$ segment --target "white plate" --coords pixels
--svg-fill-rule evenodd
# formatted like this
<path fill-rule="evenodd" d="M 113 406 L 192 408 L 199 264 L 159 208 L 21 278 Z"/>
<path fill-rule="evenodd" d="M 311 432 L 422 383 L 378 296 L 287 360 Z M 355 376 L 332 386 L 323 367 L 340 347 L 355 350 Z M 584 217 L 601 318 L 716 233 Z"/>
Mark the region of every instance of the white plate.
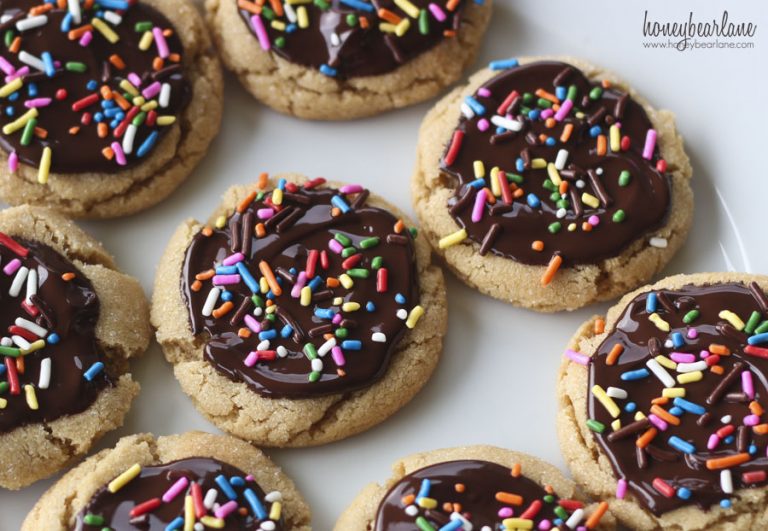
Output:
<path fill-rule="evenodd" d="M 674 110 L 695 168 L 696 215 L 688 243 L 664 273 L 728 270 L 767 272 L 768 255 L 765 251 L 765 204 L 768 191 L 766 172 L 765 89 L 767 82 L 765 45 L 760 30 L 768 31 L 768 11 L 744 4 L 730 16 L 759 25 L 753 50 L 710 50 L 686 52 L 644 49 L 641 44 L 644 9 L 659 19 L 685 20 L 691 8 L 699 18 L 720 18 L 723 9 L 712 2 L 647 2 L 645 7 L 602 1 L 587 7 L 580 1 L 497 0 L 492 22 L 477 68 L 493 59 L 528 54 L 571 54 L 608 66 L 630 82 L 657 106 Z M 391 462 L 414 451 L 482 442 L 529 452 L 563 467 L 555 435 L 554 377 L 566 341 L 583 319 L 607 306 L 596 306 L 568 314 L 542 315 L 511 307 L 476 293 L 448 275 L 448 293 L 450 322 L 443 359 L 431 381 L 412 403 L 383 424 L 359 436 L 320 448 L 267 451 L 297 483 L 312 508 L 315 530 L 330 531 L 336 518 L 366 483 L 387 479 Z M 227 77 L 223 129 L 204 162 L 169 200 L 142 214 L 121 220 L 84 223 L 85 228 L 103 241 L 125 271 L 139 278 L 149 295 L 159 256 L 178 223 L 189 216 L 205 220 L 227 185 L 252 182 L 260 172 L 296 171 L 365 185 L 410 212 L 409 183 L 419 124 L 430 103 L 352 123 L 312 123 L 285 117 L 260 106 L 243 91 L 233 77 Z M 216 431 L 197 413 L 177 383 L 156 344 L 132 368 L 143 388 L 122 429 L 105 436 L 96 449 L 113 446 L 119 437 L 138 432 L 169 434 L 194 429 Z M 19 492 L 0 492 L 0 531 L 18 529 L 27 512 L 54 480 L 45 480 Z"/>

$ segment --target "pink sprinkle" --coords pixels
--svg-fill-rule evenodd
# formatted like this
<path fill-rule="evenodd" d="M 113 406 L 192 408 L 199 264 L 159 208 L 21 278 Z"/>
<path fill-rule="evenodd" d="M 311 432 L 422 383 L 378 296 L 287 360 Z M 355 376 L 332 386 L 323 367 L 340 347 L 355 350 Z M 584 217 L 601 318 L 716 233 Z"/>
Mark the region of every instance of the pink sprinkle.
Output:
<path fill-rule="evenodd" d="M 760 418 L 758 415 L 750 414 L 752 415 L 745 416 L 743 420 L 743 424 L 746 426 L 754 426 L 760 423 Z"/>
<path fill-rule="evenodd" d="M 588 219 L 588 223 L 593 226 L 595 226 L 599 225 L 600 221 L 600 220 L 599 216 L 595 215 L 591 215 Z"/>
<path fill-rule="evenodd" d="M 341 322 L 343 318 L 341 314 L 339 313 L 337 313 L 332 319 L 332 323 L 337 325 Z"/>
<path fill-rule="evenodd" d="M 345 365 L 345 358 L 342 349 L 338 346 L 334 346 L 331 350 L 331 354 L 334 361 L 340 367 Z"/>
<path fill-rule="evenodd" d="M 554 112 L 552 109 L 544 109 L 540 114 L 541 120 L 545 120 L 553 116 Z"/>
<path fill-rule="evenodd" d="M 250 314 L 246 314 L 244 317 L 245 325 L 254 333 L 259 333 L 261 330 L 261 326 L 259 322 Z"/>
<path fill-rule="evenodd" d="M 649 129 L 647 132 L 645 143 L 642 155 L 644 159 L 649 160 L 652 158 L 656 142 L 657 136 L 657 132 L 653 129 Z"/>
<path fill-rule="evenodd" d="M 490 90 L 484 87 L 482 87 L 478 89 L 477 93 L 479 96 L 487 98 L 491 96 L 492 94 Z"/>
<path fill-rule="evenodd" d="M 86 31 L 82 36 L 79 41 L 80 46 L 85 47 L 87 47 L 91 42 L 93 38 L 93 33 L 90 31 Z"/>
<path fill-rule="evenodd" d="M 272 208 L 262 208 L 257 210 L 257 217 L 262 220 L 267 219 L 273 216 L 275 212 Z"/>
<path fill-rule="evenodd" d="M 498 516 L 501 518 L 509 518 L 513 516 L 514 512 L 511 507 L 502 507 L 498 512 Z"/>
<path fill-rule="evenodd" d="M 142 84 L 142 80 L 136 73 L 132 72 L 130 73 L 129 73 L 127 77 L 130 82 L 137 88 L 141 86 Z"/>
<path fill-rule="evenodd" d="M 328 244 L 329 248 L 334 252 L 338 254 L 339 254 L 343 251 L 343 247 L 340 242 L 334 239 L 330 239 Z"/>
<path fill-rule="evenodd" d="M 690 339 L 694 339 L 698 337 L 698 332 L 696 328 L 690 328 L 687 333 L 687 337 Z"/>
<path fill-rule="evenodd" d="M 111 143 L 111 147 L 115 155 L 115 158 L 118 165 L 123 166 L 127 164 L 127 162 L 125 154 L 120 143 L 116 142 Z"/>
<path fill-rule="evenodd" d="M 665 432 L 668 427 L 668 426 L 667 422 L 663 420 L 654 414 L 650 414 L 648 417 L 649 421 L 660 430 Z"/>
<path fill-rule="evenodd" d="M 564 355 L 569 359 L 574 362 L 584 366 L 588 365 L 590 361 L 590 357 L 586 355 L 579 352 L 573 351 L 575 350 L 567 349 Z"/>
<path fill-rule="evenodd" d="M 27 108 L 35 108 L 42 107 L 46 106 L 50 104 L 52 100 L 51 98 L 34 98 L 24 102 L 24 106 Z"/>
<path fill-rule="evenodd" d="M 159 56 L 164 59 L 168 57 L 170 54 L 166 39 L 160 27 L 154 27 L 152 31 Z"/>
<path fill-rule="evenodd" d="M 549 531 L 552 527 L 552 523 L 548 520 L 544 520 L 539 523 L 538 527 L 539 531 Z"/>
<path fill-rule="evenodd" d="M 714 450 L 719 444 L 720 440 L 719 436 L 715 433 L 714 433 L 709 436 L 707 444 L 707 448 L 710 450 Z"/>
<path fill-rule="evenodd" d="M 247 356 L 244 361 L 244 364 L 249 367 L 251 367 L 256 364 L 257 361 L 259 356 L 257 351 L 251 351 Z"/>
<path fill-rule="evenodd" d="M 340 192 L 344 194 L 351 194 L 363 192 L 364 188 L 360 185 L 354 184 L 350 184 L 352 185 L 345 185 L 340 188 Z"/>
<path fill-rule="evenodd" d="M 4 57 L 0 56 L 0 70 L 2 70 L 5 74 L 10 75 L 14 73 L 15 69 L 11 63 L 7 61 Z"/>
<path fill-rule="evenodd" d="M 488 120 L 484 118 L 482 118 L 478 121 L 477 126 L 479 131 L 484 132 L 488 130 L 490 126 L 490 124 Z"/>
<path fill-rule="evenodd" d="M 30 69 L 28 66 L 24 66 L 13 73 L 13 74 L 6 76 L 5 82 L 8 83 L 16 79 L 16 78 L 25 76 L 30 73 Z"/>
<path fill-rule="evenodd" d="M 678 363 L 691 363 L 696 361 L 696 356 L 692 354 L 686 353 L 676 352 L 670 353 L 670 358 L 674 361 Z"/>
<path fill-rule="evenodd" d="M 189 483 L 188 479 L 185 477 L 180 477 L 162 496 L 162 502 L 168 503 L 181 493 L 187 487 Z"/>
<path fill-rule="evenodd" d="M 150 85 L 142 91 L 142 96 L 146 99 L 151 99 L 155 97 L 160 92 L 162 84 L 158 81 L 156 81 Z"/>
<path fill-rule="evenodd" d="M 8 161 L 9 172 L 14 173 L 18 170 L 19 162 L 18 155 L 14 150 L 10 155 Z"/>
<path fill-rule="evenodd" d="M 262 49 L 266 51 L 271 48 L 271 44 L 265 27 L 260 15 L 255 15 L 251 17 L 251 22 L 253 27 Z"/>
<path fill-rule="evenodd" d="M 21 260 L 15 258 L 5 266 L 3 270 L 6 275 L 13 275 L 21 266 Z"/>
<path fill-rule="evenodd" d="M 710 356 L 711 354 L 709 351 L 705 350 L 701 350 L 700 352 L 700 356 L 703 360 L 704 359 Z"/>
<path fill-rule="evenodd" d="M 254 476 L 253 476 L 249 474 L 245 477 L 246 481 L 251 482 L 253 482 L 255 480 Z"/>
<path fill-rule="evenodd" d="M 622 499 L 625 497 L 627 490 L 627 484 L 626 480 L 622 479 L 619 479 L 617 483 L 616 494 L 616 498 L 618 499 Z"/>
<path fill-rule="evenodd" d="M 231 266 L 243 261 L 245 257 L 242 253 L 238 252 L 231 255 L 225 258 L 221 263 L 225 266 Z"/>
<path fill-rule="evenodd" d="M 213 276 L 212 281 L 214 286 L 227 285 L 238 284 L 241 280 L 240 274 L 230 274 L 228 275 L 217 275 Z"/>
<path fill-rule="evenodd" d="M 555 120 L 559 122 L 565 119 L 573 108 L 573 104 L 572 100 L 566 99 L 562 104 L 554 116 Z"/>
<path fill-rule="evenodd" d="M 291 296 L 294 298 L 300 298 L 302 288 L 306 285 L 307 276 L 305 271 L 301 271 L 298 275 L 297 280 L 293 287 L 291 291 Z"/>
<path fill-rule="evenodd" d="M 428 7 L 434 18 L 440 22 L 444 22 L 447 18 L 444 12 L 438 5 L 434 3 L 430 3 Z"/>
<path fill-rule="evenodd" d="M 486 189 L 481 189 L 476 196 L 471 218 L 474 223 L 478 223 L 482 219 L 486 200 L 487 194 Z"/>
<path fill-rule="evenodd" d="M 753 400 L 755 396 L 755 392 L 753 382 L 752 374 L 750 370 L 746 370 L 741 373 L 742 384 L 742 388 L 745 394 L 752 400 Z"/>
<path fill-rule="evenodd" d="M 217 518 L 225 518 L 239 507 L 236 501 L 229 501 L 214 511 L 214 513 Z"/>

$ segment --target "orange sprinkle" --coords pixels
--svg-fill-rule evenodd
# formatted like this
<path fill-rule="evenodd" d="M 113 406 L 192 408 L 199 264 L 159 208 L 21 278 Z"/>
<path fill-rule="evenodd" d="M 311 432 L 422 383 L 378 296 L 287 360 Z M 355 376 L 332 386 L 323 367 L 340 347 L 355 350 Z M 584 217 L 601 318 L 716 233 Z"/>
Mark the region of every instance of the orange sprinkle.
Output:
<path fill-rule="evenodd" d="M 554 493 L 554 488 L 550 485 L 545 485 L 544 487 L 546 492 L 550 494 Z"/>
<path fill-rule="evenodd" d="M 523 196 L 524 195 L 524 191 L 522 188 L 518 188 L 513 191 L 513 197 L 515 198 L 519 198 Z"/>
<path fill-rule="evenodd" d="M 564 127 L 560 139 L 560 141 L 564 143 L 568 142 L 569 139 L 573 131 L 574 127 L 575 126 L 571 123 L 567 123 Z"/>
<path fill-rule="evenodd" d="M 721 375 L 724 373 L 724 370 L 722 366 L 718 365 L 715 365 L 710 368 L 710 371 L 716 374 Z"/>
<path fill-rule="evenodd" d="M 57 0 L 57 7 L 60 9 L 64 9 L 67 7 L 67 3 L 66 0 Z"/>
<path fill-rule="evenodd" d="M 550 284 L 562 263 L 562 258 L 560 254 L 553 254 L 552 258 L 551 258 L 546 270 L 541 279 L 541 285 L 546 286 Z"/>
<path fill-rule="evenodd" d="M 100 89 L 100 93 L 103 99 L 107 100 L 111 100 L 113 99 L 112 92 L 109 86 L 105 85 L 102 85 Z"/>
<path fill-rule="evenodd" d="M 460 1 L 461 0 L 449 0 L 446 4 L 446 8 L 450 11 L 454 11 L 457 7 Z"/>
<path fill-rule="evenodd" d="M 36 137 L 43 139 L 47 138 L 48 134 L 47 130 L 41 127 L 35 127 L 34 129 L 34 133 Z"/>
<path fill-rule="evenodd" d="M 279 0 L 270 0 L 270 3 L 273 9 L 278 17 L 282 17 L 284 13 L 284 8 L 283 10 L 282 2 Z"/>
<path fill-rule="evenodd" d="M 238 213 L 243 213 L 248 207 L 255 199 L 257 195 L 257 191 L 252 191 L 237 207 L 236 209 Z"/>
<path fill-rule="evenodd" d="M 199 273 L 195 275 L 196 280 L 200 280 L 202 281 L 211 279 L 215 274 L 215 270 L 213 269 L 209 269 L 209 270 Z"/>
<path fill-rule="evenodd" d="M 196 280 L 191 284 L 190 289 L 195 292 L 201 291 L 199 290 L 202 289 L 202 283 L 200 280 Z"/>
<path fill-rule="evenodd" d="M 271 300 L 267 300 L 266 302 L 266 306 L 268 307 L 273 305 L 275 303 Z"/>
<path fill-rule="evenodd" d="M 28 13 L 32 16 L 40 15 L 45 13 L 53 9 L 53 4 L 45 4 L 37 6 L 31 8 Z"/>
<path fill-rule="evenodd" d="M 282 293 L 282 288 L 278 283 L 270 266 L 266 261 L 262 260 L 259 264 L 259 269 L 266 280 L 272 292 L 276 296 L 280 296 Z"/>
<path fill-rule="evenodd" d="M 238 330 L 238 337 L 243 338 L 245 339 L 250 337 L 251 335 L 251 331 L 247 327 L 243 327 Z"/>
<path fill-rule="evenodd" d="M 398 220 L 395 224 L 393 229 L 396 234 L 398 234 L 402 233 L 405 228 L 405 224 L 402 219 L 398 219 Z"/>
<path fill-rule="evenodd" d="M 605 89 L 609 89 L 611 87 L 611 83 L 610 80 L 606 79 L 603 79 L 601 83 L 603 88 Z"/>
<path fill-rule="evenodd" d="M 107 137 L 109 132 L 107 124 L 104 122 L 102 122 L 97 125 L 97 133 L 100 139 L 101 138 L 105 138 Z"/>
<path fill-rule="evenodd" d="M 539 140 L 542 144 L 545 143 L 549 136 L 543 133 L 538 136 Z"/>
<path fill-rule="evenodd" d="M 402 19 L 397 15 L 391 11 L 383 8 L 380 8 L 377 13 L 380 18 L 395 25 L 399 24 Z"/>
<path fill-rule="evenodd" d="M 102 149 L 102 155 L 108 160 L 112 160 L 114 157 L 114 152 L 111 147 L 110 148 L 109 146 Z"/>
<path fill-rule="evenodd" d="M 258 5 L 253 2 L 246 0 L 238 0 L 237 4 L 239 9 L 241 9 L 255 15 L 261 14 L 262 10 L 262 7 Z"/>
<path fill-rule="evenodd" d="M 88 10 L 92 8 L 94 3 L 94 0 L 85 0 L 83 6 L 85 10 Z"/>
<path fill-rule="evenodd" d="M 86 25 L 73 29 L 68 32 L 68 40 L 78 40 L 86 33 L 93 30 L 92 25 L 86 23 Z"/>
<path fill-rule="evenodd" d="M 16 36 L 12 42 L 10 48 L 9 46 L 9 51 L 13 53 L 18 53 L 20 49 L 21 43 L 22 41 L 20 36 Z"/>
<path fill-rule="evenodd" d="M 521 496 L 511 493 L 500 491 L 495 494 L 495 499 L 502 503 L 513 505 L 522 505 L 523 500 Z"/>
<path fill-rule="evenodd" d="M 401 503 L 405 506 L 411 505 L 415 500 L 415 496 L 414 494 L 410 494 L 410 495 L 403 496 L 401 499 Z"/>
<path fill-rule="evenodd" d="M 335 288 L 339 286 L 341 282 L 337 279 L 332 277 L 328 277 L 326 281 L 326 286 L 330 288 Z"/>
<path fill-rule="evenodd" d="M 601 134 L 602 135 L 598 135 L 597 142 L 597 156 L 605 156 L 607 149 L 607 141 L 606 136 Z"/>
<path fill-rule="evenodd" d="M 603 333 L 605 329 L 605 320 L 601 318 L 597 318 L 594 322 L 594 330 L 593 330 L 595 335 L 598 335 Z"/>
<path fill-rule="evenodd" d="M 536 251 L 543 251 L 544 247 L 544 242 L 540 240 L 537 240 L 532 243 L 531 248 Z"/>
<path fill-rule="evenodd" d="M 765 423 L 754 426 L 753 429 L 754 433 L 762 435 L 768 433 L 768 424 Z"/>
<path fill-rule="evenodd" d="M 719 458 L 708 459 L 706 462 L 707 469 L 714 470 L 728 468 L 742 464 L 750 460 L 750 455 L 747 453 L 742 453 Z"/>
<path fill-rule="evenodd" d="M 558 104 L 560 101 L 556 96 L 545 90 L 540 88 L 535 91 L 536 96 L 540 98 L 546 99 L 554 104 Z"/>
<path fill-rule="evenodd" d="M 67 272 L 63 274 L 62 274 L 61 278 L 66 282 L 67 282 L 75 278 L 75 273 L 71 272 Z"/>
<path fill-rule="evenodd" d="M 360 17 L 359 21 L 361 28 L 366 29 L 369 27 L 369 22 L 367 18 L 363 16 L 364 17 Z"/>
<path fill-rule="evenodd" d="M 567 193 L 569 188 L 569 182 L 564 180 L 560 183 L 558 190 L 558 191 L 561 195 Z"/>
<path fill-rule="evenodd" d="M 442 506 L 443 510 L 447 513 L 449 513 L 453 512 L 453 507 L 451 503 L 447 502 L 444 502 Z"/>
<path fill-rule="evenodd" d="M 326 334 L 323 334 L 323 338 L 327 341 L 335 337 L 335 335 L 330 333 Z"/>
<path fill-rule="evenodd" d="M 754 401 L 753 401 L 749 404 L 749 408 L 752 414 L 754 414 L 760 416 L 764 413 L 764 409 L 763 408 L 758 402 Z"/>
<path fill-rule="evenodd" d="M 487 202 L 491 205 L 494 205 L 496 202 L 496 198 L 493 193 L 488 187 L 486 187 L 482 188 L 486 191 L 486 198 Z"/>
<path fill-rule="evenodd" d="M 80 127 L 78 126 L 73 126 L 68 130 L 69 134 L 74 135 L 78 134 Z"/>
<path fill-rule="evenodd" d="M 465 492 L 466 488 L 464 484 L 462 483 L 456 483 L 454 487 L 455 491 L 459 493 L 461 493 Z"/>
<path fill-rule="evenodd" d="M 639 437 L 636 441 L 636 446 L 639 448 L 645 448 L 656 436 L 658 432 L 656 428 L 650 428 Z"/>
<path fill-rule="evenodd" d="M 230 301 L 226 301 L 219 308 L 212 310 L 212 316 L 217 319 L 225 315 L 229 312 L 234 308 L 234 304 Z"/>
<path fill-rule="evenodd" d="M 651 400 L 651 403 L 655 405 L 665 405 L 669 403 L 669 399 L 670 398 L 666 397 L 661 396 L 663 397 L 657 397 Z"/>
<path fill-rule="evenodd" d="M 164 60 L 160 57 L 158 56 L 153 59 L 153 63 L 152 64 L 153 70 L 157 71 L 161 70 L 164 66 Z"/>
<path fill-rule="evenodd" d="M 624 346 L 620 343 L 616 343 L 612 348 L 606 358 L 606 365 L 614 365 L 624 350 Z"/>
<path fill-rule="evenodd" d="M 167 38 L 173 36 L 174 34 L 173 30 L 169 28 L 162 30 L 162 32 L 163 36 Z"/>
<path fill-rule="evenodd" d="M 514 463 L 511 469 L 511 475 L 514 477 L 520 477 L 521 473 L 521 468 L 522 468 L 520 463 Z"/>
<path fill-rule="evenodd" d="M 337 217 L 342 214 L 339 208 L 334 207 L 333 209 L 332 207 L 331 213 L 332 217 Z"/>
<path fill-rule="evenodd" d="M 268 173 L 264 172 L 262 172 L 259 176 L 257 184 L 257 187 L 263 191 L 266 187 L 268 183 Z"/>
<path fill-rule="evenodd" d="M 209 237 L 213 234 L 213 229 L 209 226 L 205 226 L 201 231 L 204 236 Z"/>
<path fill-rule="evenodd" d="M 583 222 L 582 225 L 582 230 L 585 232 L 590 232 L 593 228 L 593 227 L 590 223 L 586 222 Z"/>
<path fill-rule="evenodd" d="M 16 358 L 16 364 L 18 373 L 23 374 L 24 374 L 25 370 L 25 366 L 24 357 L 21 356 Z"/>
<path fill-rule="evenodd" d="M 452 30 L 444 30 L 443 35 L 444 37 L 448 38 L 452 38 L 456 36 L 456 32 Z"/>
<path fill-rule="evenodd" d="M 719 344 L 709 344 L 708 350 L 713 354 L 722 355 L 726 356 L 732 354 L 727 346 Z"/>
<path fill-rule="evenodd" d="M 585 524 L 588 529 L 593 529 L 598 526 L 601 519 L 607 511 L 609 506 L 608 502 L 601 501 L 598 506 L 594 513 L 588 518 Z"/>
<path fill-rule="evenodd" d="M 112 95 L 115 101 L 121 109 L 126 110 L 130 109 L 132 105 L 118 92 L 114 91 L 113 90 Z"/>
<path fill-rule="evenodd" d="M 112 54 L 109 58 L 109 62 L 114 66 L 120 70 L 126 69 L 126 65 L 122 58 L 117 54 Z"/>
<path fill-rule="evenodd" d="M 262 238 L 266 235 L 266 228 L 264 224 L 265 223 L 258 223 L 255 227 L 255 232 L 257 237 Z"/>
<path fill-rule="evenodd" d="M 170 54 L 169 54 L 168 58 L 171 62 L 176 63 L 180 62 L 181 58 L 180 54 L 176 53 L 172 53 Z"/>
<path fill-rule="evenodd" d="M 650 411 L 668 423 L 672 425 L 676 426 L 680 425 L 681 419 L 671 414 L 661 407 L 657 405 L 651 405 Z"/>

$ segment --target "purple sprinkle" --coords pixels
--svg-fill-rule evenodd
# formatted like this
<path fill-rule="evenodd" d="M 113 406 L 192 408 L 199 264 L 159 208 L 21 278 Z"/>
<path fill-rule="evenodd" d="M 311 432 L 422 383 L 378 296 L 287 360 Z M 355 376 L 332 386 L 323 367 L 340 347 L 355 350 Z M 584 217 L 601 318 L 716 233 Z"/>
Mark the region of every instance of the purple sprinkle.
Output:
<path fill-rule="evenodd" d="M 242 261 L 246 257 L 242 253 L 238 252 L 231 255 L 225 258 L 221 263 L 225 266 L 231 266 L 237 263 Z"/>
<path fill-rule="evenodd" d="M 271 208 L 262 208 L 257 210 L 257 217 L 262 220 L 267 219 L 273 216 L 275 211 Z"/>
<path fill-rule="evenodd" d="M 345 358 L 342 349 L 338 346 L 334 346 L 331 350 L 331 354 L 334 361 L 340 367 L 345 365 Z"/>
<path fill-rule="evenodd" d="M 361 185 L 353 184 L 349 185 L 345 185 L 340 188 L 340 192 L 344 194 L 350 194 L 359 193 L 363 191 L 364 189 Z"/>
<path fill-rule="evenodd" d="M 254 333 L 259 333 L 261 330 L 261 326 L 259 322 L 250 314 L 246 314 L 244 317 L 245 325 Z"/>
<path fill-rule="evenodd" d="M 488 130 L 490 126 L 490 124 L 488 120 L 484 118 L 482 118 L 478 121 L 477 126 L 479 131 L 484 132 Z"/>
<path fill-rule="evenodd" d="M 257 351 L 251 351 L 247 356 L 244 361 L 244 364 L 249 367 L 251 367 L 256 364 L 257 361 L 259 356 Z"/>
<path fill-rule="evenodd" d="M 21 266 L 21 260 L 15 258 L 5 266 L 3 270 L 6 275 L 13 275 Z"/>
<path fill-rule="evenodd" d="M 214 286 L 227 285 L 238 284 L 241 280 L 240 274 L 231 274 L 229 275 L 215 275 L 212 280 Z"/>
<path fill-rule="evenodd" d="M 591 215 L 588 219 L 588 223 L 593 226 L 598 226 L 600 222 L 600 220 L 599 216 L 595 215 Z"/>
<path fill-rule="evenodd" d="M 482 97 L 489 98 L 492 94 L 490 90 L 484 87 L 482 87 L 478 89 L 477 94 Z"/>
<path fill-rule="evenodd" d="M 565 356 L 572 361 L 581 365 L 587 366 L 590 361 L 590 357 L 586 355 L 579 352 L 569 349 L 565 351 Z"/>
<path fill-rule="evenodd" d="M 687 337 L 690 339 L 696 339 L 698 336 L 698 332 L 696 328 L 690 328 L 687 333 Z"/>
<path fill-rule="evenodd" d="M 329 248 L 334 252 L 338 254 L 340 254 L 343 250 L 344 249 L 342 245 L 337 240 L 333 239 L 331 239 L 328 244 Z"/>

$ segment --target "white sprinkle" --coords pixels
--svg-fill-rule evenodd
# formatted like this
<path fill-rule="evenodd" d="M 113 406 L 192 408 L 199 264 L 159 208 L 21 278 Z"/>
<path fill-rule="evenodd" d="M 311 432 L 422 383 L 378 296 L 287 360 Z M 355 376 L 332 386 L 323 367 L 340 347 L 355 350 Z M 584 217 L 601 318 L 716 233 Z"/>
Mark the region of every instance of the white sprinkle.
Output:
<path fill-rule="evenodd" d="M 296 23 L 298 19 L 297 15 L 293 6 L 286 2 L 283 6 L 284 10 L 287 20 L 291 23 Z"/>
<path fill-rule="evenodd" d="M 104 19 L 111 23 L 111 24 L 116 26 L 121 24 L 123 18 L 119 14 L 113 11 L 105 11 L 104 14 Z"/>
<path fill-rule="evenodd" d="M 730 415 L 725 415 L 720 419 L 723 424 L 729 424 L 732 420 L 732 416 Z"/>
<path fill-rule="evenodd" d="M 341 44 L 340 38 L 339 37 L 337 33 L 333 32 L 330 37 L 332 46 L 337 47 Z"/>
<path fill-rule="evenodd" d="M 455 511 L 451 513 L 450 518 L 451 521 L 459 520 L 463 523 L 461 529 L 465 531 L 472 531 L 474 525 L 470 522 L 463 516 L 459 513 Z"/>
<path fill-rule="evenodd" d="M 261 316 L 263 313 L 263 309 L 260 307 L 256 307 L 253 312 L 254 316 Z"/>
<path fill-rule="evenodd" d="M 21 32 L 36 28 L 45 25 L 48 21 L 47 15 L 37 15 L 39 16 L 28 17 L 17 22 L 16 25 L 17 30 Z"/>
<path fill-rule="evenodd" d="M 707 369 L 707 364 L 704 360 L 696 362 L 690 363 L 678 363 L 676 368 L 677 372 L 683 373 L 699 371 L 703 371 Z"/>
<path fill-rule="evenodd" d="M 566 526 L 572 529 L 576 528 L 583 518 L 584 514 L 584 510 L 580 508 L 575 510 L 567 520 L 566 522 Z"/>
<path fill-rule="evenodd" d="M 606 393 L 609 397 L 619 399 L 625 399 L 629 396 L 626 390 L 619 388 L 610 386 L 606 389 Z"/>
<path fill-rule="evenodd" d="M 567 212 L 565 208 L 559 208 L 556 213 L 556 217 L 559 219 L 560 219 L 564 218 L 567 214 Z"/>
<path fill-rule="evenodd" d="M 134 142 L 137 131 L 137 126 L 132 123 L 128 125 L 123 137 L 122 148 L 125 154 L 132 154 Z"/>
<path fill-rule="evenodd" d="M 23 350 L 28 350 L 30 347 L 30 343 L 22 337 L 17 335 L 12 335 L 11 339 L 16 346 Z"/>
<path fill-rule="evenodd" d="M 12 19 L 13 17 L 12 15 L 8 14 L 7 14 L 0 17 L 0 23 L 5 23 Z"/>
<path fill-rule="evenodd" d="M 386 342 L 386 336 L 384 333 L 380 332 L 374 332 L 371 337 L 372 341 L 382 343 Z"/>
<path fill-rule="evenodd" d="M 49 386 L 51 374 L 51 358 L 46 358 L 41 361 L 40 372 L 38 386 L 41 389 L 47 389 Z"/>
<path fill-rule="evenodd" d="M 730 469 L 725 469 L 721 471 L 720 476 L 721 488 L 724 493 L 729 494 L 733 493 L 733 487 L 732 474 Z"/>
<path fill-rule="evenodd" d="M 31 269 L 28 274 L 27 278 L 26 287 L 26 300 L 29 304 L 32 296 L 37 294 L 38 286 L 38 275 L 36 269 Z"/>
<path fill-rule="evenodd" d="M 664 344 L 665 348 L 673 348 L 674 344 L 671 339 L 667 339 Z"/>
<path fill-rule="evenodd" d="M 646 363 L 646 365 L 663 384 L 667 388 L 675 386 L 675 381 L 669 373 L 654 359 L 649 359 Z"/>
<path fill-rule="evenodd" d="M 41 59 L 25 51 L 20 51 L 18 55 L 18 59 L 22 62 L 40 71 L 45 71 L 45 65 Z"/>
<path fill-rule="evenodd" d="M 585 187 L 586 183 L 581 179 L 580 179 L 576 181 L 576 187 L 580 189 L 582 189 Z"/>
<path fill-rule="evenodd" d="M 409 516 L 413 517 L 417 515 L 419 511 L 417 506 L 413 505 L 409 505 L 405 510 L 405 513 Z"/>
<path fill-rule="evenodd" d="M 262 522 L 260 525 L 260 529 L 264 531 L 274 531 L 276 528 L 276 524 L 272 521 L 267 520 L 267 521 Z"/>
<path fill-rule="evenodd" d="M 262 340 L 257 346 L 256 350 L 258 351 L 262 351 L 269 350 L 270 345 L 270 341 L 268 340 Z"/>
<path fill-rule="evenodd" d="M 493 531 L 490 526 L 483 526 L 480 531 Z"/>
<path fill-rule="evenodd" d="M 72 15 L 72 19 L 75 25 L 80 25 L 82 21 L 80 4 L 80 0 L 68 0 L 68 9 L 71 15 Z"/>
<path fill-rule="evenodd" d="M 203 306 L 202 311 L 202 315 L 206 317 L 211 316 L 213 310 L 217 302 L 221 292 L 221 289 L 217 287 L 213 287 L 210 291 Z"/>
<path fill-rule="evenodd" d="M 316 358 L 311 360 L 311 365 L 312 371 L 319 372 L 323 371 L 323 362 L 320 358 Z"/>
<path fill-rule="evenodd" d="M 35 323 L 23 318 L 19 317 L 14 321 L 16 325 L 25 329 L 40 337 L 45 337 L 48 333 L 47 329 L 40 326 Z"/>
<path fill-rule="evenodd" d="M 282 493 L 279 491 L 273 491 L 266 494 L 264 499 L 269 503 L 279 502 L 283 500 Z"/>
<path fill-rule="evenodd" d="M 494 115 L 491 119 L 491 123 L 497 126 L 508 130 L 517 132 L 521 130 L 523 126 L 522 122 L 497 115 Z"/>
<path fill-rule="evenodd" d="M 7 347 L 9 347 L 13 345 L 13 343 L 11 339 L 8 337 L 6 336 L 1 338 L 0 341 L 0 345 Z"/>
<path fill-rule="evenodd" d="M 278 357 L 283 358 L 284 358 L 288 355 L 288 351 L 283 345 L 277 347 L 277 353 Z"/>
<path fill-rule="evenodd" d="M 564 149 L 560 149 L 556 157 L 555 164 L 555 168 L 558 170 L 563 170 L 567 161 L 569 155 L 568 151 Z"/>
<path fill-rule="evenodd" d="M 604 172 L 603 168 L 602 167 L 598 167 L 597 169 L 596 167 L 596 174 L 599 176 L 603 174 Z"/>
<path fill-rule="evenodd" d="M 331 338 L 324 343 L 317 349 L 318 353 L 321 357 L 325 356 L 331 349 L 337 345 L 336 338 Z"/>
<path fill-rule="evenodd" d="M 401 319 L 404 320 L 407 318 L 408 314 L 408 313 L 404 308 L 403 310 L 402 308 L 397 311 L 396 316 Z"/>
<path fill-rule="evenodd" d="M 26 266 L 22 266 L 17 272 L 9 290 L 9 295 L 12 297 L 17 297 L 25 283 L 29 270 Z"/>
<path fill-rule="evenodd" d="M 169 106 L 171 94 L 171 85 L 168 83 L 162 83 L 158 101 L 161 108 L 165 108 Z"/>
<path fill-rule="evenodd" d="M 667 248 L 668 244 L 668 240 L 666 238 L 660 237 L 654 237 L 650 238 L 649 243 L 652 247 L 661 248 Z"/>
<path fill-rule="evenodd" d="M 205 496 L 203 502 L 204 507 L 208 509 L 212 509 L 216 500 L 218 495 L 218 490 L 212 488 L 207 491 Z"/>
<path fill-rule="evenodd" d="M 475 115 L 474 111 L 465 103 L 462 103 L 460 107 L 461 112 L 464 117 L 468 119 L 472 119 Z"/>
<path fill-rule="evenodd" d="M 202 523 L 198 522 L 196 523 L 195 523 L 193 527 L 194 531 L 204 531 L 205 527 Z"/>

